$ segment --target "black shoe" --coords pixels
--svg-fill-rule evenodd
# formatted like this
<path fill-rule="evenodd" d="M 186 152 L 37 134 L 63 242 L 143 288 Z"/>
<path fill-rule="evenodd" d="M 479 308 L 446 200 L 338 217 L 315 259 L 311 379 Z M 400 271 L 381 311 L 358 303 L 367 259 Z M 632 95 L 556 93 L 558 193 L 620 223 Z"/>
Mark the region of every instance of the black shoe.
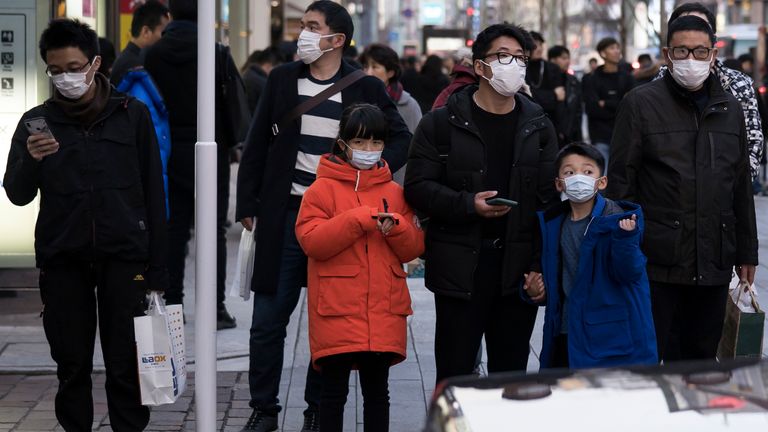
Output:
<path fill-rule="evenodd" d="M 241 432 L 270 432 L 278 430 L 277 417 L 276 415 L 270 416 L 255 408 L 254 410 Z"/>
<path fill-rule="evenodd" d="M 319 419 L 319 412 L 315 411 L 308 411 L 304 413 L 304 423 L 301 432 L 319 432 L 320 428 Z"/>
<path fill-rule="evenodd" d="M 228 329 L 236 327 L 236 319 L 230 315 L 226 309 L 226 308 L 223 304 L 218 306 L 217 311 L 217 330 Z"/>

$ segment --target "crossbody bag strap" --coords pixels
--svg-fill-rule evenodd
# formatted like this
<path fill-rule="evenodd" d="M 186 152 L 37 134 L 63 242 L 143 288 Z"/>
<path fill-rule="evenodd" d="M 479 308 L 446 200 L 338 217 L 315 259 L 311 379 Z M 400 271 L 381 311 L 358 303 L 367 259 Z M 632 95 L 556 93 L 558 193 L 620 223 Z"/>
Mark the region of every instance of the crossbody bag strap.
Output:
<path fill-rule="evenodd" d="M 292 122 L 313 108 L 324 102 L 337 93 L 338 93 L 367 75 L 360 70 L 356 70 L 345 76 L 331 86 L 314 96 L 306 100 L 287 113 L 279 122 L 272 125 L 272 130 L 273 136 L 276 136 Z"/>

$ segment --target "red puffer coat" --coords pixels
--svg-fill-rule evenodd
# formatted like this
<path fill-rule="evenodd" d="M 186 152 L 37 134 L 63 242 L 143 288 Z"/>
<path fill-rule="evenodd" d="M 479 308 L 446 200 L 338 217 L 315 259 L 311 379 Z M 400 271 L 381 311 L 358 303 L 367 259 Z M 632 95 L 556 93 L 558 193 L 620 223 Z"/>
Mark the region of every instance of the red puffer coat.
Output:
<path fill-rule="evenodd" d="M 406 203 L 400 186 L 393 182 L 391 173 L 385 162 L 369 170 L 358 170 L 335 156 L 326 155 L 321 160 L 317 174 L 317 179 L 304 195 L 296 226 L 297 239 L 308 257 L 308 305 L 310 347 L 313 364 L 320 358 L 341 353 L 370 351 L 396 354 L 393 364 L 404 360 L 406 355 L 406 317 L 412 313 L 410 297 L 402 264 L 418 257 L 424 251 L 424 234 L 415 223 L 414 213 Z M 388 204 L 390 213 L 394 213 L 397 223 L 385 237 L 377 228 L 376 214 L 384 211 L 384 199 Z"/>

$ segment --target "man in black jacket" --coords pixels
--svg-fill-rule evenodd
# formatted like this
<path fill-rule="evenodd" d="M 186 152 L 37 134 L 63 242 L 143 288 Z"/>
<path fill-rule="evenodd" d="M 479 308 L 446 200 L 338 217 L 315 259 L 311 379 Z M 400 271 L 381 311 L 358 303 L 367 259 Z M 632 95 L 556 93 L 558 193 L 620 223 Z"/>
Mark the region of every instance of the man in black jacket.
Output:
<path fill-rule="evenodd" d="M 552 46 L 548 51 L 548 57 L 549 61 L 558 66 L 564 75 L 566 97 L 564 101 L 564 110 L 561 120 L 561 126 L 558 132 L 558 136 L 561 146 L 574 142 L 582 141 L 583 102 L 581 84 L 577 78 L 569 72 L 571 58 L 569 50 L 565 47 L 560 45 Z"/>
<path fill-rule="evenodd" d="M 561 121 L 565 107 L 564 103 L 566 99 L 565 78 L 561 70 L 554 64 L 544 59 L 544 39 L 539 32 L 529 32 L 533 42 L 530 60 L 528 64 L 525 79 L 530 88 L 534 101 L 542 107 L 552 122 L 557 132 L 562 132 Z"/>
<path fill-rule="evenodd" d="M 145 57 L 145 68 L 153 78 L 162 94 L 169 112 L 169 122 L 171 130 L 171 151 L 167 166 L 170 210 L 168 260 L 170 284 L 164 296 L 168 304 L 183 304 L 185 263 L 194 215 L 195 146 L 197 139 L 197 0 L 170 0 L 169 7 L 173 21 L 167 26 L 160 41 L 148 48 Z M 217 209 L 217 330 L 236 327 L 235 319 L 228 314 L 225 305 L 226 251 L 226 220 L 229 201 L 230 166 L 228 149 L 236 144 L 224 128 L 221 110 L 217 109 L 216 130 L 218 168 Z M 236 70 L 232 57 L 221 59 L 217 52 L 216 61 L 229 61 L 229 70 Z M 221 95 L 217 92 L 217 108 L 222 106 Z M 218 72 L 221 68 L 217 67 L 216 83 L 220 83 L 222 79 Z"/>
<path fill-rule="evenodd" d="M 535 212 L 556 198 L 553 180 L 556 176 L 554 164 L 558 145 L 554 129 L 541 107 L 520 93 L 530 44 L 527 32 L 511 24 L 497 24 L 482 31 L 472 45 L 474 70 L 479 79 L 479 86 L 469 86 L 449 99 L 448 105 L 425 115 L 416 131 L 409 156 L 405 182 L 405 195 L 410 205 L 429 219 L 426 236 L 426 287 L 435 294 L 436 319 L 435 356 L 438 382 L 449 377 L 471 373 L 482 336 L 486 337 L 489 372 L 526 370 L 529 353 L 529 342 L 537 311 L 536 307 L 523 301 L 518 288 L 540 276 L 540 261 L 534 250 L 538 231 Z M 505 199 L 494 204 L 492 197 Z"/>
<path fill-rule="evenodd" d="M 631 74 L 622 70 L 619 66 L 622 56 L 619 42 L 615 39 L 610 37 L 600 40 L 596 48 L 605 63 L 593 72 L 582 79 L 583 95 L 588 121 L 590 140 L 604 156 L 607 168 L 609 166 L 610 144 L 618 107 L 622 99 L 634 86 L 634 80 Z"/>
<path fill-rule="evenodd" d="M 756 225 L 743 112 L 737 99 L 723 90 L 710 68 L 717 57 L 714 34 L 708 24 L 697 17 L 683 16 L 670 23 L 664 55 L 668 60 L 671 73 L 629 93 L 619 107 L 611 148 L 608 194 L 611 198 L 634 201 L 642 206 L 646 220 L 643 250 L 647 257 L 659 358 L 666 361 L 714 358 L 722 330 L 728 287 L 734 268 L 742 281 L 753 282 L 758 257 Z M 674 330 L 678 338 L 669 337 Z"/>
<path fill-rule="evenodd" d="M 69 19 L 59 19 L 51 22 L 40 38 L 40 53 L 55 88 L 53 97 L 24 114 L 13 136 L 3 185 L 10 202 L 20 206 L 30 204 L 40 191 L 40 208 L 35 233 L 36 262 L 40 270 L 39 286 L 44 307 L 43 326 L 57 369 L 59 384 L 55 402 L 56 418 L 66 431 L 92 430 L 93 414 L 91 380 L 97 319 L 106 369 L 106 390 L 111 425 L 114 430 L 142 431 L 149 421 L 149 409 L 141 405 L 132 318 L 143 315 L 146 290 L 162 291 L 167 287 L 166 258 L 165 203 L 160 157 L 152 121 L 145 105 L 112 89 L 106 77 L 97 72 L 101 62 L 96 33 L 86 25 Z"/>
<path fill-rule="evenodd" d="M 134 9 L 131 25 L 131 39 L 113 64 L 110 80 L 115 87 L 119 86 L 126 72 L 137 67 L 143 66 L 142 50 L 156 43 L 160 38 L 170 19 L 168 7 L 156 0 L 150 0 Z"/>
<path fill-rule="evenodd" d="M 250 343 L 250 404 L 255 410 L 243 431 L 271 431 L 277 428 L 277 414 L 281 408 L 277 397 L 279 389 L 287 324 L 299 298 L 301 287 L 306 285 L 307 259 L 295 238 L 295 222 L 303 193 L 312 184 L 321 155 L 330 152 L 338 134 L 338 125 L 343 109 L 352 104 L 362 102 L 376 105 L 383 110 L 389 120 L 390 132 L 383 155 L 393 173 L 405 164 L 411 135 L 380 80 L 369 76 L 363 77 L 290 122 L 282 121 L 294 108 L 355 71 L 353 67 L 342 60 L 342 50 L 352 41 L 353 25 L 349 12 L 333 1 L 316 1 L 308 7 L 301 21 L 303 31 L 299 37 L 298 55 L 303 61 L 284 64 L 274 69 L 269 76 L 246 140 L 238 175 L 236 218 L 249 230 L 256 229 L 256 246 L 252 285 L 254 301 Z M 318 430 L 319 374 L 309 365 L 304 398 L 309 406 L 305 413 L 304 431 Z"/>

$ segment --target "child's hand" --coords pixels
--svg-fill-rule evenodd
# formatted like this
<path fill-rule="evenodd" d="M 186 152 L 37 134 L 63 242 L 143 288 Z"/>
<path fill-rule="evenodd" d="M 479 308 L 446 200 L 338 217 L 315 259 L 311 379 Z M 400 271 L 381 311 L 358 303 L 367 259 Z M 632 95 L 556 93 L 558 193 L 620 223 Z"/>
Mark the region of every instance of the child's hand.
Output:
<path fill-rule="evenodd" d="M 381 233 L 385 236 L 387 236 L 394 226 L 395 222 L 392 213 L 379 213 L 379 217 L 377 223 L 377 227 Z"/>
<path fill-rule="evenodd" d="M 630 219 L 623 219 L 619 221 L 619 225 L 622 230 L 628 231 L 632 231 L 636 229 L 636 221 L 637 217 L 634 213 Z"/>
<path fill-rule="evenodd" d="M 545 300 L 546 296 L 546 291 L 542 274 L 537 272 L 531 272 L 527 274 L 524 274 L 525 280 L 523 287 L 526 292 L 533 302 L 539 303 Z"/>

